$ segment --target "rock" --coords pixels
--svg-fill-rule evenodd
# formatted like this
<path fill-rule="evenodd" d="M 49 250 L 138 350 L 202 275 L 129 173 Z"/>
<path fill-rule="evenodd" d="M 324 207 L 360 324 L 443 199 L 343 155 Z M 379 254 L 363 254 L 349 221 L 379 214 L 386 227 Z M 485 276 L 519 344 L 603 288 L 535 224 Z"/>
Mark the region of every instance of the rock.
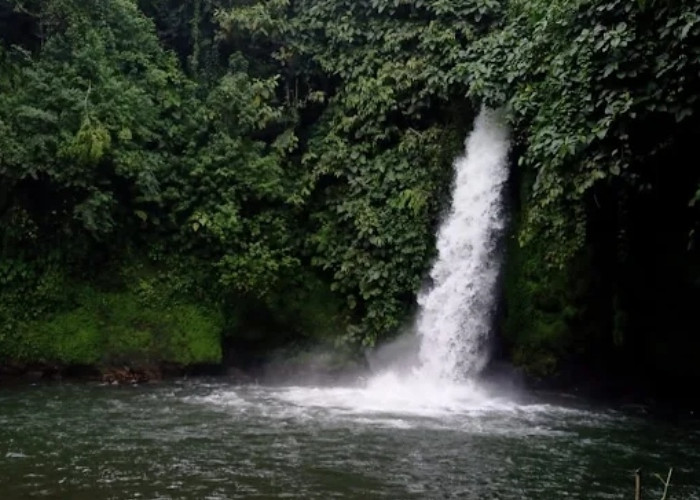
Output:
<path fill-rule="evenodd" d="M 106 383 L 113 384 L 137 384 L 162 379 L 162 375 L 159 369 L 155 367 L 140 367 L 136 368 L 128 367 L 121 367 L 117 368 L 103 368 L 101 380 Z"/>

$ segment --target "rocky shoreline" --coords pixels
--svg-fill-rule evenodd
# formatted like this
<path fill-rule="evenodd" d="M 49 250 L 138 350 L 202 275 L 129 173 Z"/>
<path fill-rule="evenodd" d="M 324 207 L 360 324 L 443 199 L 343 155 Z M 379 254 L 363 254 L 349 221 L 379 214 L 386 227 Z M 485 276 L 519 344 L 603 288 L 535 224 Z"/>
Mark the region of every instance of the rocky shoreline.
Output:
<path fill-rule="evenodd" d="M 77 366 L 35 363 L 31 364 L 10 363 L 0 367 L 0 386 L 9 383 L 34 382 L 54 382 L 67 380 L 76 381 L 92 381 L 115 385 L 128 384 L 137 384 L 160 381 L 171 378 L 176 378 L 191 375 L 218 375 L 227 373 L 225 368 L 215 365 L 182 366 L 170 364 L 96 366 Z"/>

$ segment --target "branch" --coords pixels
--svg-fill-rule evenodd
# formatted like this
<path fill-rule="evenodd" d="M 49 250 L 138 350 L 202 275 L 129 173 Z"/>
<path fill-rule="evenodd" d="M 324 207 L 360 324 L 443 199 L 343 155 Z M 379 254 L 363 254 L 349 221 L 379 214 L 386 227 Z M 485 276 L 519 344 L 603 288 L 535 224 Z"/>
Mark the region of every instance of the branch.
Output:
<path fill-rule="evenodd" d="M 668 498 L 668 491 L 670 484 L 671 479 L 673 470 L 673 468 L 670 468 L 667 477 L 665 481 L 659 474 L 654 475 L 661 481 L 661 482 L 664 486 L 664 491 L 661 500 L 667 500 Z"/>

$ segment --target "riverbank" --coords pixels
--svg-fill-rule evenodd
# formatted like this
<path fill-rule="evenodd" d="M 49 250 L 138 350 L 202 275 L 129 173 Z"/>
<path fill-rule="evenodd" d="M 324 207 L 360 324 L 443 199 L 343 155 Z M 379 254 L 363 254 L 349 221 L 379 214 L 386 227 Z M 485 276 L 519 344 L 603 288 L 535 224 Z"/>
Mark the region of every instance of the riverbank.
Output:
<path fill-rule="evenodd" d="M 259 382 L 281 384 L 293 381 L 307 385 L 337 385 L 350 384 L 370 373 L 368 364 L 356 352 L 345 349 L 325 347 L 303 348 L 299 346 L 273 349 L 265 353 L 255 350 L 231 349 L 225 345 L 223 351 L 223 362 L 186 364 L 160 361 L 145 363 L 136 361 L 119 363 L 86 364 L 26 362 L 13 361 L 0 364 L 0 385 L 14 383 L 48 381 L 94 381 L 118 384 L 127 384 L 164 381 L 172 379 L 195 377 L 211 377 L 238 383 Z"/>
<path fill-rule="evenodd" d="M 102 366 L 45 364 L 39 363 L 11 363 L 0 367 L 0 386 L 30 382 L 56 382 L 61 381 L 84 382 L 102 382 L 116 385 L 155 382 L 185 377 L 234 375 L 236 371 L 227 369 L 221 365 L 195 365 L 187 366 L 172 364 Z M 248 380 L 241 371 L 241 380 Z"/>

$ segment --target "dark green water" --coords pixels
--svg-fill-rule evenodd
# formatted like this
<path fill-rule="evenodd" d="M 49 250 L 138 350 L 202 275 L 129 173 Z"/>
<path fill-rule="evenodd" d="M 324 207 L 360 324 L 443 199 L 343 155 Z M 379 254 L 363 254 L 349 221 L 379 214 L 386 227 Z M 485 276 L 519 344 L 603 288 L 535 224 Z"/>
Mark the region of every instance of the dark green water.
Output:
<path fill-rule="evenodd" d="M 221 382 L 187 381 L 132 387 L 63 384 L 0 388 L 0 500 L 42 498 L 88 500 L 142 498 L 146 499 L 309 498 L 327 499 L 418 498 L 513 499 L 620 499 L 633 497 L 632 471 L 638 467 L 661 473 L 675 466 L 671 499 L 700 499 L 700 427 L 691 420 L 660 421 L 641 415 L 577 404 L 560 405 L 538 401 L 519 403 L 479 396 L 456 404 L 402 404 L 396 390 L 385 394 L 376 389 L 233 386 Z M 649 476 L 647 500 L 661 497 L 658 481 Z"/>

